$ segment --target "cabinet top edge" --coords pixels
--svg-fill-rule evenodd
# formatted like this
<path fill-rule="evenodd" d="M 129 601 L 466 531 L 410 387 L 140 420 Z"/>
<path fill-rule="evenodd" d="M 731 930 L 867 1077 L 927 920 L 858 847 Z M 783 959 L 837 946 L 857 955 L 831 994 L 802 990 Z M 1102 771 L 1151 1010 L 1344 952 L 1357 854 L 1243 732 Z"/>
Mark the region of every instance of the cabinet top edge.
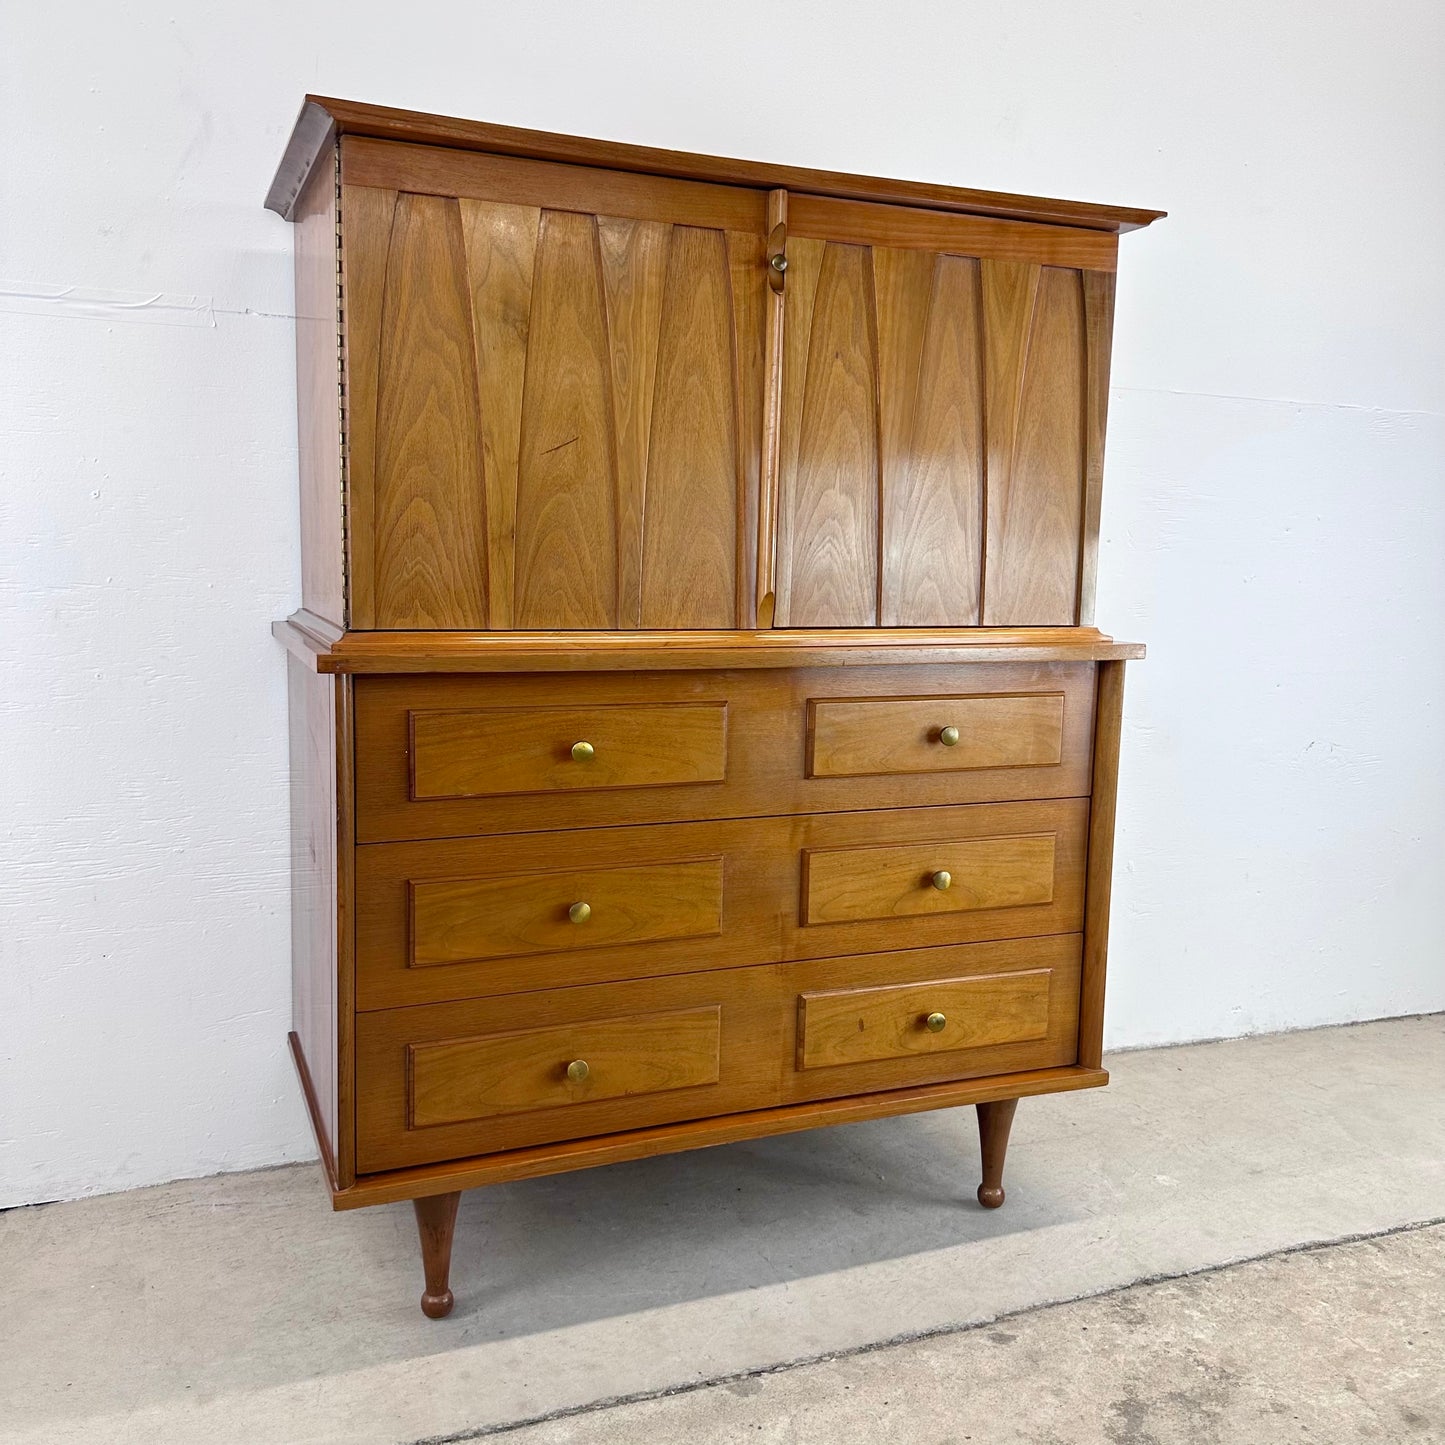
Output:
<path fill-rule="evenodd" d="M 927 207 L 972 215 L 1088 228 L 1116 234 L 1144 227 L 1167 214 L 1162 211 L 1029 196 L 732 159 L 545 132 L 310 95 L 303 104 L 264 204 L 287 220 L 294 219 L 296 201 L 316 160 L 346 134 L 668 176 L 674 178 Z"/>
<path fill-rule="evenodd" d="M 1091 627 L 775 630 L 763 632 L 572 632 L 568 633 L 386 632 L 346 632 L 303 611 L 273 624 L 273 633 L 292 653 L 317 672 L 339 674 L 527 672 L 738 669 L 987 662 L 1118 661 L 1144 658 L 1143 644 L 1119 642 Z"/>

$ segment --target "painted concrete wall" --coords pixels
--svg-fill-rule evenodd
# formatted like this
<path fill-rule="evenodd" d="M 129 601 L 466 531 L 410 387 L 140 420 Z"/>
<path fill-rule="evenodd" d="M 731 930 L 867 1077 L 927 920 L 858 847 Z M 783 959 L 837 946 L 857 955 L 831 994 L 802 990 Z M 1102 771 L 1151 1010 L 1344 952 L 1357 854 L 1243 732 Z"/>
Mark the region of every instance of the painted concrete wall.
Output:
<path fill-rule="evenodd" d="M 4 442 L 0 455 L 0 803 L 0 1204 L 49 1199 L 309 1156 L 311 1147 L 283 1046 L 289 1008 L 283 661 L 267 625 L 298 602 L 289 229 L 260 203 L 305 90 L 616 139 L 968 185 L 1166 207 L 1171 219 L 1123 242 L 1098 615 L 1105 628 L 1152 646 L 1129 684 L 1109 1041 L 1124 1046 L 1445 1008 L 1445 476 L 1445 281 L 1442 277 L 1445 13 L 1431 0 L 1166 6 L 1039 0 L 1011 4 L 593 3 L 253 3 L 243 6 L 15 6 L 3 19 L 0 253 Z"/>

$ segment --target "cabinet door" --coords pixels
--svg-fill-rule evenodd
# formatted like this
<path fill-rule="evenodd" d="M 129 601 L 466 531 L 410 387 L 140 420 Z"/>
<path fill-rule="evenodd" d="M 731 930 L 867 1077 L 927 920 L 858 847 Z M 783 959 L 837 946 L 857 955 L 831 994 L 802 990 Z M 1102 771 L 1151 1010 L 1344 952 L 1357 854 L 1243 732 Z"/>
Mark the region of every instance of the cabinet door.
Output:
<path fill-rule="evenodd" d="M 525 629 L 728 628 L 752 625 L 763 380 L 765 194 L 758 191 L 348 137 L 342 144 L 342 236 L 348 451 L 348 541 L 352 628 Z"/>
<path fill-rule="evenodd" d="M 1091 603 L 1116 244 L 1111 233 L 957 216 L 907 208 L 789 195 L 778 474 L 776 625 L 793 627 L 1070 625 L 1086 619 Z"/>

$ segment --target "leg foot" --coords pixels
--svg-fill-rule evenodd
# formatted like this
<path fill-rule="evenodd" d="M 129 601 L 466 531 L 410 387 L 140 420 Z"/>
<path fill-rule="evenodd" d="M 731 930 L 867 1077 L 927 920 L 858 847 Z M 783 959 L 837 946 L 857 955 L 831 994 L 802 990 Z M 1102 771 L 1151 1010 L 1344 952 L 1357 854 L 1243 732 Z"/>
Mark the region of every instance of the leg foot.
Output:
<path fill-rule="evenodd" d="M 413 1200 L 422 1251 L 426 1288 L 421 1297 L 421 1309 L 428 1318 L 437 1319 L 447 1316 L 453 1308 L 454 1297 L 448 1283 L 455 1224 L 460 1198 L 460 1191 Z"/>
<path fill-rule="evenodd" d="M 1017 1098 L 976 1105 L 980 1136 L 983 1179 L 977 1191 L 978 1202 L 985 1208 L 992 1209 L 1000 1207 L 1005 1200 L 1002 1178 L 1010 1130 L 1018 1102 Z"/>

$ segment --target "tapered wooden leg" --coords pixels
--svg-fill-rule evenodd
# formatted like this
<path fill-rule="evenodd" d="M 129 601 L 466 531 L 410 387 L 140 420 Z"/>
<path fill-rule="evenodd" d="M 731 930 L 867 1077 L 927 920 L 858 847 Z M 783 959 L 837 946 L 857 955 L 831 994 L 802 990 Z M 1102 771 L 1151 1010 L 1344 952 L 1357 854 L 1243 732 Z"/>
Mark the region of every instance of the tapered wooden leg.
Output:
<path fill-rule="evenodd" d="M 1002 1205 L 1005 1199 L 1002 1179 L 1009 1136 L 1018 1099 L 976 1104 L 981 1144 L 983 1178 L 977 1192 L 979 1202 L 984 1208 L 994 1209 Z"/>
<path fill-rule="evenodd" d="M 447 1316 L 453 1308 L 454 1296 L 449 1287 L 449 1273 L 455 1226 L 461 1192 L 452 1192 L 413 1200 L 423 1258 L 426 1287 L 421 1297 L 421 1309 L 428 1318 L 437 1319 Z"/>

